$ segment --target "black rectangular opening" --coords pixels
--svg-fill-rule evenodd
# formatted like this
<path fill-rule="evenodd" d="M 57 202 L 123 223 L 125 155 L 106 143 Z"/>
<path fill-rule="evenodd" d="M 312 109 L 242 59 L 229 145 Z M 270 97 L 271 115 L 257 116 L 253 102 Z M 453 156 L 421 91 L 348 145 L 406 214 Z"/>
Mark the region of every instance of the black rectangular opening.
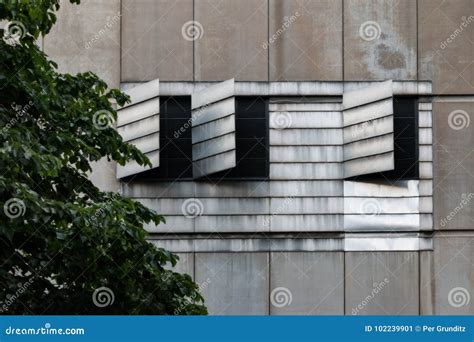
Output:
<path fill-rule="evenodd" d="M 268 101 L 266 97 L 244 96 L 240 97 L 236 97 L 236 167 L 213 174 L 202 179 L 215 181 L 222 180 L 238 180 L 242 179 L 249 180 L 260 180 L 268 178 L 269 172 L 268 130 Z"/>

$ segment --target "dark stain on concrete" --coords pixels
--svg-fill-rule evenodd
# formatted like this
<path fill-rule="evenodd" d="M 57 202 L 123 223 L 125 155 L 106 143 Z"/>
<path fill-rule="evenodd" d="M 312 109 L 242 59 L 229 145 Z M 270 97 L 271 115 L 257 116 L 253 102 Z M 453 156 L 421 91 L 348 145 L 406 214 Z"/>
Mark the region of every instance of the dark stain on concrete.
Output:
<path fill-rule="evenodd" d="M 379 65 L 386 69 L 390 70 L 399 69 L 405 68 L 406 66 L 405 56 L 400 52 L 391 50 L 388 46 L 384 44 L 380 44 L 377 48 L 377 53 L 378 57 L 377 61 Z"/>

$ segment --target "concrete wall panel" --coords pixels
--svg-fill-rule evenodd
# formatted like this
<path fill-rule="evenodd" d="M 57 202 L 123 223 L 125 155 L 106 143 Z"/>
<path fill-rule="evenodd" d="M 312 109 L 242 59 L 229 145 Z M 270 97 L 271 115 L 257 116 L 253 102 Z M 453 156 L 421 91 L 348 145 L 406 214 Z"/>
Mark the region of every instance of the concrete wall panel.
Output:
<path fill-rule="evenodd" d="M 418 0 L 418 20 L 419 34 L 418 38 L 419 50 L 419 79 L 433 80 L 433 93 L 438 94 L 472 94 L 474 87 L 474 2 L 470 0 L 452 0 L 448 1 L 438 0 Z"/>
<path fill-rule="evenodd" d="M 181 32 L 188 22 L 193 21 L 193 0 L 122 0 L 122 6 L 122 77 L 122 81 L 146 81 L 158 78 L 162 81 L 184 81 L 193 79 L 193 41 Z"/>
<path fill-rule="evenodd" d="M 268 253 L 197 253 L 195 267 L 196 281 L 200 284 L 205 282 L 208 284 L 202 291 L 203 296 L 205 297 L 208 310 L 211 315 L 268 315 L 269 305 L 268 289 L 269 285 L 269 257 Z"/>
<path fill-rule="evenodd" d="M 417 75 L 417 30 L 416 1 L 408 0 L 374 0 L 370 1 L 346 0 L 344 4 L 344 80 L 384 80 L 388 79 L 405 80 L 415 80 Z"/>
<path fill-rule="evenodd" d="M 467 233 L 444 233 L 434 238 L 434 271 L 432 275 L 432 280 L 435 284 L 434 303 L 434 314 L 439 315 L 474 315 L 474 269 L 473 265 L 474 255 L 474 234 L 471 232 Z"/>
<path fill-rule="evenodd" d="M 418 252 L 346 252 L 345 257 L 345 271 L 346 281 L 345 285 L 346 305 L 345 311 L 347 315 L 417 315 L 419 311 L 419 269 Z"/>
<path fill-rule="evenodd" d="M 308 253 L 271 253 L 270 314 L 275 315 L 344 315 L 344 285 L 343 274 L 344 258 L 342 252 L 312 252 Z"/>
<path fill-rule="evenodd" d="M 300 80 L 342 80 L 342 0 L 306 0 L 302 1 L 292 0 L 270 0 L 269 10 L 270 20 L 268 48 L 270 52 L 269 58 L 270 68 L 270 80 L 275 81 Z"/>
<path fill-rule="evenodd" d="M 420 293 L 420 315 L 434 315 L 434 289 L 435 279 L 433 279 L 434 271 L 434 251 L 420 251 Z"/>
<path fill-rule="evenodd" d="M 166 222 L 158 225 L 151 223 L 146 224 L 144 227 L 148 232 L 152 234 L 156 233 L 160 234 L 167 233 L 175 233 L 180 232 L 190 233 L 195 231 L 195 219 L 182 216 L 175 216 L 165 215 Z"/>
<path fill-rule="evenodd" d="M 79 72 L 92 71 L 105 80 L 111 87 L 119 87 L 120 79 L 120 0 L 83 0 L 80 5 L 72 4 L 68 1 L 63 0 L 58 15 L 58 19 L 52 30 L 44 39 L 44 50 L 52 59 L 58 63 L 60 71 L 75 74 Z"/>
<path fill-rule="evenodd" d="M 268 40 L 268 0 L 245 0 L 235 1 L 201 0 L 195 2 L 195 17 L 196 25 L 202 32 L 194 42 L 195 46 L 195 80 L 200 81 L 214 81 L 232 79 L 241 80 L 264 81 L 268 80 L 268 51 L 262 46 Z"/>
<path fill-rule="evenodd" d="M 57 21 L 48 35 L 44 37 L 43 46 L 45 53 L 53 60 L 58 63 L 59 72 L 75 74 L 82 72 L 91 71 L 107 82 L 108 86 L 118 88 L 120 84 L 120 0 L 83 0 L 80 5 L 72 4 L 68 1 L 62 0 L 60 10 L 57 14 Z M 103 190 L 108 191 L 118 191 L 120 186 L 115 177 L 115 163 L 104 160 L 92 164 L 93 171 L 90 178 L 93 183 Z"/>
<path fill-rule="evenodd" d="M 472 230 L 474 226 L 474 158 L 473 154 L 474 138 L 474 123 L 469 121 L 474 120 L 474 102 L 435 102 L 433 109 L 434 115 L 434 219 L 435 229 L 444 230 L 456 230 L 461 229 Z"/>

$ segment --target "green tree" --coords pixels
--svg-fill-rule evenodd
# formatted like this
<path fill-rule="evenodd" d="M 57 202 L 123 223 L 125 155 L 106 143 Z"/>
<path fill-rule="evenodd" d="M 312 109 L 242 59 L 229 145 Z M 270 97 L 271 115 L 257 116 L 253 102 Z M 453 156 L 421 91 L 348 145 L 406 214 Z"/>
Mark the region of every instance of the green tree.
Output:
<path fill-rule="evenodd" d="M 73 75 L 59 73 L 55 64 L 37 46 L 36 39 L 48 33 L 56 20 L 55 12 L 59 9 L 59 0 L 0 0 L 0 20 L 9 22 L 0 33 L 0 211 L 0 278 L 0 313 L 7 314 L 207 314 L 198 287 L 189 276 L 166 270 L 165 264 L 175 265 L 178 257 L 163 249 L 159 249 L 146 241 L 145 223 L 152 222 L 159 224 L 164 218 L 139 203 L 115 193 L 102 192 L 89 181 L 87 175 L 91 171 L 90 162 L 106 157 L 123 165 L 128 160 L 134 160 L 143 165 L 149 164 L 149 160 L 134 147 L 124 143 L 112 125 L 103 125 L 116 119 L 113 102 L 123 105 L 129 98 L 117 89 L 108 89 L 106 84 L 94 74 L 89 72 Z M 69 0 L 79 5 L 80 0 Z"/>

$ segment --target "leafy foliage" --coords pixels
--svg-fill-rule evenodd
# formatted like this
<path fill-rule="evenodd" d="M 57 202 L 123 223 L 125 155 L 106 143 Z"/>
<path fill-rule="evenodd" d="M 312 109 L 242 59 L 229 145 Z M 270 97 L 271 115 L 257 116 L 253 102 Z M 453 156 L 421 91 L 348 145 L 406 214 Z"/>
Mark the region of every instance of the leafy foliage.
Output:
<path fill-rule="evenodd" d="M 158 224 L 165 219 L 139 203 L 115 193 L 102 192 L 89 181 L 87 175 L 91 171 L 90 162 L 106 157 L 123 165 L 128 160 L 133 159 L 143 165 L 150 162 L 136 148 L 123 142 L 113 127 L 98 124 L 96 113 L 104 113 L 116 120 L 116 113 L 111 102 L 123 105 L 129 98 L 117 89 L 108 89 L 106 84 L 90 71 L 75 76 L 58 73 L 56 65 L 37 47 L 36 40 L 41 34 L 47 34 L 56 20 L 54 12 L 59 9 L 59 0 L 0 0 L 0 19 L 15 23 L 20 27 L 21 39 L 14 45 L 6 30 L 0 30 L 0 203 L 0 216 L 0 313 L 21 314 L 206 314 L 197 285 L 187 276 L 164 269 L 165 264 L 175 265 L 178 257 L 165 250 L 156 248 L 145 240 L 144 224 L 150 222 Z M 106 307 L 96 306 L 95 289 L 109 287 L 113 296 Z"/>

